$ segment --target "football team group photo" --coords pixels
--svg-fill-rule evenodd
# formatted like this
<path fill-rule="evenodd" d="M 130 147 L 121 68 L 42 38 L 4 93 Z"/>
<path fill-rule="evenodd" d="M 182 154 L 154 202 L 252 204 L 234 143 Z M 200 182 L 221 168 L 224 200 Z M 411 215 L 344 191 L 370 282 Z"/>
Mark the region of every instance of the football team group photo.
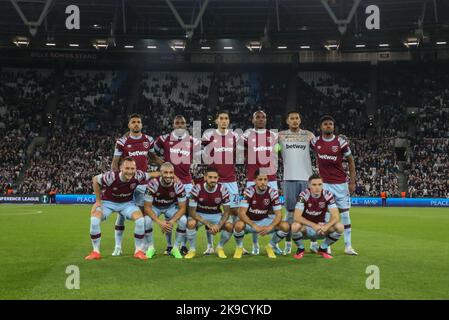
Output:
<path fill-rule="evenodd" d="M 203 318 L 234 316 L 280 318 L 283 310 L 297 317 L 331 317 L 350 313 L 356 316 L 383 310 L 383 300 L 449 300 L 449 240 L 449 0 L 0 0 L 0 300 L 23 300 L 30 308 L 12 302 L 15 312 L 34 311 L 55 300 L 67 300 L 64 312 L 78 311 L 95 318 L 110 310 L 117 318 L 137 314 Z M 413 303 L 399 306 L 398 310 L 435 310 Z M 354 300 L 370 300 L 362 313 L 353 311 Z M 74 300 L 88 300 L 96 312 L 87 312 Z"/>

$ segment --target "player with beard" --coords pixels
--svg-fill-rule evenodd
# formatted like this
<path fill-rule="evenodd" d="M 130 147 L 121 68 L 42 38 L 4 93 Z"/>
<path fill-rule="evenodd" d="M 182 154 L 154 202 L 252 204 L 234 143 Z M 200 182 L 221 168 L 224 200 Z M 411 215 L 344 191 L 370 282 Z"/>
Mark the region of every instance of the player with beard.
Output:
<path fill-rule="evenodd" d="M 194 165 L 194 159 L 196 156 L 201 157 L 201 142 L 191 136 L 187 129 L 186 119 L 180 115 L 174 117 L 173 126 L 173 130 L 171 133 L 162 135 L 157 138 L 154 145 L 154 150 L 164 157 L 164 161 L 169 162 L 174 166 L 174 172 L 176 177 L 181 181 L 184 186 L 187 197 L 188 198 L 193 186 L 193 181 L 191 173 L 191 166 Z M 172 247 L 172 233 L 166 233 L 167 241 L 167 245 L 166 254 L 170 254 Z M 186 240 L 184 236 L 181 245 L 181 252 L 184 256 L 188 251 L 185 245 Z"/>
<path fill-rule="evenodd" d="M 314 137 L 313 133 L 300 127 L 302 120 L 298 111 L 292 110 L 287 113 L 286 122 L 290 129 L 279 132 L 279 140 L 278 144 L 283 164 L 283 191 L 285 199 L 285 206 L 287 211 L 285 219 L 290 225 L 293 223 L 293 214 L 296 204 L 298 195 L 308 187 L 308 178 L 313 174 L 310 152 L 310 142 Z M 291 253 L 291 233 L 286 238 L 284 253 L 286 255 Z"/>
<path fill-rule="evenodd" d="M 237 156 L 237 147 L 239 142 L 239 138 L 238 134 L 229 129 L 230 123 L 229 113 L 226 111 L 219 111 L 216 116 L 215 122 L 217 126 L 216 130 L 211 129 L 206 131 L 203 135 L 202 139 L 203 149 L 203 160 L 210 168 L 214 168 L 218 173 L 219 177 L 219 183 L 226 187 L 229 192 L 230 201 L 229 204 L 233 224 L 238 216 L 238 209 L 240 199 L 235 165 Z M 213 241 L 213 237 L 211 233 L 207 233 L 208 246 L 204 254 L 214 254 Z"/>
<path fill-rule="evenodd" d="M 111 167 L 113 171 L 118 171 L 120 161 L 127 156 L 133 158 L 136 162 L 137 169 L 147 173 L 148 169 L 148 163 L 162 164 L 163 162 L 153 151 L 154 141 L 153 137 L 142 133 L 142 120 L 139 114 L 131 114 L 128 118 L 128 124 L 129 132 L 116 141 L 114 154 Z M 118 215 L 115 224 L 115 248 L 112 256 L 120 256 L 122 252 L 122 242 L 125 225 L 125 220 L 122 215 Z M 134 193 L 134 200 L 136 203 L 143 213 L 144 197 L 148 180 L 137 186 Z"/>
<path fill-rule="evenodd" d="M 256 170 L 260 170 L 266 174 L 268 178 L 268 184 L 271 189 L 278 190 L 277 178 L 276 176 L 278 165 L 278 158 L 275 148 L 278 138 L 275 132 L 266 129 L 267 119 L 266 112 L 259 110 L 253 113 L 252 121 L 254 128 L 246 130 L 246 131 L 243 135 L 243 143 L 245 159 L 245 163 L 247 180 L 246 187 L 252 186 L 256 183 L 253 179 Z M 258 233 L 252 233 L 253 242 L 252 255 L 259 255 Z M 275 249 L 277 254 L 282 254 L 282 251 L 277 245 Z"/>
<path fill-rule="evenodd" d="M 350 194 L 355 191 L 355 181 L 356 175 L 354 158 L 351 152 L 347 138 L 342 135 L 334 135 L 334 129 L 335 119 L 329 115 L 325 115 L 320 120 L 320 125 L 321 135 L 313 139 L 310 145 L 316 155 L 318 169 L 323 181 L 323 188 L 333 194 L 340 213 L 341 221 L 344 226 L 344 236 L 345 248 L 344 252 L 349 255 L 357 255 L 357 252 L 352 248 L 351 235 L 351 222 L 349 212 L 351 204 Z M 349 184 L 346 173 L 343 167 L 343 159 L 348 160 L 349 170 Z"/>
<path fill-rule="evenodd" d="M 210 167 L 206 169 L 204 183 L 195 185 L 191 192 L 191 197 L 189 201 L 189 219 L 187 225 L 187 236 L 190 246 L 189 251 L 185 258 L 188 259 L 194 258 L 196 254 L 196 238 L 197 230 L 201 225 L 205 225 L 207 233 L 214 235 L 221 231 L 221 238 L 217 250 L 218 258 L 226 258 L 223 248 L 226 243 L 231 237 L 233 226 L 230 222 L 227 222 L 230 211 L 230 198 L 229 193 L 225 185 L 219 183 L 219 176 L 218 171 L 214 168 Z M 223 212 L 220 210 L 223 206 Z"/>
<path fill-rule="evenodd" d="M 271 240 L 266 247 L 266 251 L 269 258 L 277 258 L 273 250 L 282 239 L 286 237 L 290 230 L 290 226 L 286 221 L 282 221 L 282 215 L 281 211 L 282 207 L 277 190 L 268 186 L 268 175 L 260 171 L 260 169 L 256 169 L 254 176 L 255 184 L 246 188 L 244 192 L 244 198 L 241 202 L 239 213 L 240 220 L 235 223 L 234 230 L 234 235 L 237 246 L 234 254 L 234 258 L 240 259 L 243 253 L 243 238 L 246 233 L 256 233 L 261 236 L 272 234 Z M 269 213 L 274 211 L 274 216 Z"/>

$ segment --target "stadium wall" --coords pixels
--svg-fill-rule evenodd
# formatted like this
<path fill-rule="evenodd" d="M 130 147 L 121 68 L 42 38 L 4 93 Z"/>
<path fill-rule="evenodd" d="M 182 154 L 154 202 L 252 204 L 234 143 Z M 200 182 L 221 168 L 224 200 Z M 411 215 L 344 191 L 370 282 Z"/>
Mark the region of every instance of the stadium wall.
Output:
<path fill-rule="evenodd" d="M 441 198 L 390 198 L 386 200 L 386 206 L 393 207 L 449 207 L 449 199 Z M 79 194 L 80 195 L 74 194 L 56 194 L 56 204 L 89 204 L 94 203 L 95 199 L 95 195 Z M 380 198 L 352 197 L 352 206 L 382 207 L 382 199 Z M 281 200 L 283 203 L 283 199 L 281 196 Z"/>

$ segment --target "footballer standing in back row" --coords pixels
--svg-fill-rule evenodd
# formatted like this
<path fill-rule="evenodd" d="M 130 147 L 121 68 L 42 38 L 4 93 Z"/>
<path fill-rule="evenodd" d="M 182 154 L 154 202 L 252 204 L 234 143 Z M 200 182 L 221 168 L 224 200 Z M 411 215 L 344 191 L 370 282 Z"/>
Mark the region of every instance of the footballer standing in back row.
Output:
<path fill-rule="evenodd" d="M 323 188 L 334 195 L 336 204 L 339 210 L 342 224 L 344 225 L 344 231 L 345 253 L 349 255 L 357 255 L 357 252 L 352 248 L 351 237 L 351 223 L 349 211 L 351 205 L 350 194 L 355 191 L 355 180 L 356 176 L 355 167 L 355 162 L 350 149 L 346 137 L 334 134 L 334 127 L 335 121 L 333 117 L 329 115 L 325 115 L 320 120 L 320 127 L 321 135 L 313 139 L 310 144 L 316 155 L 318 169 L 323 182 Z M 347 176 L 343 166 L 343 158 L 347 158 L 349 169 L 349 185 L 347 181 Z"/>
<path fill-rule="evenodd" d="M 219 182 L 226 187 L 229 192 L 229 203 L 233 224 L 238 216 L 239 199 L 239 191 L 237 182 L 236 169 L 235 165 L 237 160 L 236 150 L 239 140 L 238 134 L 229 129 L 230 121 L 228 112 L 224 111 L 219 111 L 216 116 L 215 122 L 218 129 L 210 129 L 205 132 L 202 137 L 203 151 L 203 160 L 208 166 L 217 170 L 219 177 Z M 208 246 L 204 254 L 214 254 L 213 243 L 213 238 L 211 233 L 207 233 Z"/>
<path fill-rule="evenodd" d="M 116 141 L 114 154 L 111 167 L 113 171 L 118 171 L 120 160 L 126 157 L 130 157 L 135 160 L 137 169 L 144 172 L 148 172 L 148 163 L 152 162 L 158 165 L 162 164 L 163 162 L 160 158 L 156 156 L 153 149 L 154 141 L 153 137 L 142 133 L 142 128 L 143 126 L 141 117 L 137 114 L 131 114 L 128 118 L 128 124 L 129 132 Z M 112 256 L 120 256 L 122 252 L 122 242 L 125 225 L 125 220 L 122 215 L 118 215 L 116 220 L 115 229 L 115 248 Z M 148 181 L 145 181 L 136 187 L 134 194 L 134 200 L 136 204 L 141 210 L 143 212 L 145 193 Z"/>
<path fill-rule="evenodd" d="M 245 163 L 247 180 L 246 187 L 255 185 L 253 178 L 258 169 L 268 175 L 268 185 L 271 189 L 278 190 L 277 178 L 278 160 L 277 153 L 275 152 L 275 148 L 278 138 L 276 133 L 271 130 L 266 130 L 267 116 L 265 112 L 261 110 L 259 110 L 253 113 L 252 124 L 253 122 L 254 127 L 245 131 L 243 135 L 243 144 L 245 159 Z M 258 234 L 253 232 L 253 242 L 252 255 L 258 255 L 259 253 Z M 275 251 L 279 254 L 283 253 L 278 246 L 276 246 Z M 241 144 L 238 145 L 241 149 Z"/>
<path fill-rule="evenodd" d="M 293 217 L 298 195 L 307 188 L 309 177 L 313 174 L 310 152 L 310 142 L 315 136 L 309 131 L 300 128 L 301 122 L 301 117 L 298 111 L 292 110 L 287 113 L 286 120 L 289 129 L 284 131 L 279 132 L 278 144 L 283 164 L 283 190 L 285 199 L 286 215 L 285 220 L 291 225 L 293 222 Z M 284 251 L 284 255 L 290 254 L 292 246 L 291 239 L 291 233 L 286 238 Z M 318 248 L 311 248 L 313 252 Z"/>

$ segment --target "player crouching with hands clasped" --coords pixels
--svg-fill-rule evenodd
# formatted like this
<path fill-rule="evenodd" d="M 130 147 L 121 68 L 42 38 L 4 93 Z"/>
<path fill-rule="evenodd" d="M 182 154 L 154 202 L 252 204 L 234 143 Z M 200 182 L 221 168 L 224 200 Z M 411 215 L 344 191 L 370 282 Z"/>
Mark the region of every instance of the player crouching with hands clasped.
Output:
<path fill-rule="evenodd" d="M 243 238 L 246 233 L 256 233 L 261 236 L 265 236 L 269 234 L 274 234 L 266 247 L 266 251 L 269 258 L 276 258 L 273 248 L 284 238 L 288 235 L 290 228 L 288 222 L 282 221 L 281 204 L 279 200 L 279 196 L 277 190 L 273 189 L 268 186 L 268 176 L 259 169 L 254 173 L 255 185 L 246 188 L 244 192 L 244 198 L 240 204 L 239 215 L 240 220 L 235 223 L 234 230 L 234 236 L 236 241 L 237 247 L 235 251 L 234 258 L 241 258 L 243 251 Z M 270 217 L 271 209 L 274 213 L 274 218 Z"/>
<path fill-rule="evenodd" d="M 294 217 L 294 222 L 291 227 L 292 233 L 292 239 L 298 247 L 297 252 L 294 256 L 295 259 L 300 259 L 304 257 L 304 247 L 303 240 L 308 239 L 315 241 L 318 239 L 324 239 L 318 250 L 318 254 L 327 259 L 333 259 L 332 255 L 327 253 L 327 248 L 336 242 L 341 236 L 344 230 L 343 224 L 339 222 L 339 212 L 332 193 L 323 189 L 323 182 L 321 178 L 318 174 L 313 174 L 308 181 L 309 187 L 300 194 L 295 208 Z"/>
<path fill-rule="evenodd" d="M 226 258 L 223 247 L 230 238 L 232 234 L 232 224 L 227 222 L 230 212 L 230 197 L 228 189 L 222 184 L 218 183 L 219 177 L 217 170 L 213 168 L 206 169 L 205 182 L 202 184 L 198 184 L 192 189 L 189 204 L 189 219 L 187 225 L 187 239 L 190 244 L 190 249 L 185 258 L 188 259 L 194 258 L 196 254 L 196 242 L 197 228 L 204 224 L 206 228 L 206 232 L 214 235 L 221 231 L 221 236 L 219 244 L 216 251 L 220 258 Z M 219 209 L 223 206 L 223 213 Z"/>

